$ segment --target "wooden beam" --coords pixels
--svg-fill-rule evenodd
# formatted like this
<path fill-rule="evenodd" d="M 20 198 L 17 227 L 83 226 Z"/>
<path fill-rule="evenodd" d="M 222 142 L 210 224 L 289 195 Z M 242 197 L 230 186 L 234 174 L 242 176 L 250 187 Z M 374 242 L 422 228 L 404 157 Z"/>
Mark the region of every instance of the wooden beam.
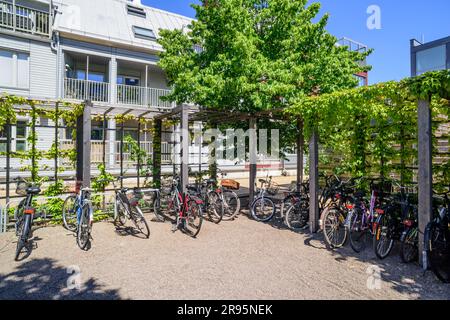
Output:
<path fill-rule="evenodd" d="M 91 165 L 91 114 L 92 102 L 89 100 L 85 102 L 83 115 L 77 119 L 77 133 L 76 138 L 77 150 L 77 171 L 76 169 L 77 182 L 80 187 L 90 187 L 91 171 L 90 173 Z"/>
<path fill-rule="evenodd" d="M 421 265 L 426 269 L 428 264 L 424 262 L 424 236 L 424 232 L 428 224 L 432 219 L 432 188 L 433 184 L 432 173 L 432 120 L 430 104 L 430 100 L 420 100 L 418 103 L 418 163 L 419 167 L 418 178 L 419 187 L 418 191 L 419 205 L 418 211 L 419 225 L 419 253 Z"/>
<path fill-rule="evenodd" d="M 156 188 L 160 188 L 161 184 L 161 148 L 162 126 L 162 120 L 160 119 L 154 121 L 154 134 L 152 138 L 153 142 L 153 173 L 152 177 L 153 181 L 153 186 Z"/>
<path fill-rule="evenodd" d="M 189 168 L 189 142 L 190 138 L 189 133 L 189 110 L 187 106 L 181 105 L 180 113 L 181 121 L 181 163 L 181 189 L 183 193 L 187 193 L 187 185 L 189 182 L 189 176 L 188 172 Z"/>
<path fill-rule="evenodd" d="M 257 118 L 251 118 L 249 122 L 249 127 L 250 131 L 249 136 L 249 159 L 250 163 L 249 182 L 249 203 L 250 209 L 255 196 L 255 185 L 257 173 L 257 136 L 256 132 L 257 128 Z"/>
<path fill-rule="evenodd" d="M 316 233 L 319 229 L 319 207 L 318 203 L 319 175 L 318 165 L 319 167 L 318 150 L 318 134 L 316 129 L 312 135 L 310 139 L 309 148 L 309 156 L 310 164 L 309 168 L 310 198 L 310 233 Z"/>
<path fill-rule="evenodd" d="M 303 177 L 304 167 L 303 163 L 304 149 L 304 143 L 303 126 L 303 122 L 300 118 L 297 121 L 297 173 L 297 191 L 300 192 L 301 190 L 301 183 L 303 183 Z"/>

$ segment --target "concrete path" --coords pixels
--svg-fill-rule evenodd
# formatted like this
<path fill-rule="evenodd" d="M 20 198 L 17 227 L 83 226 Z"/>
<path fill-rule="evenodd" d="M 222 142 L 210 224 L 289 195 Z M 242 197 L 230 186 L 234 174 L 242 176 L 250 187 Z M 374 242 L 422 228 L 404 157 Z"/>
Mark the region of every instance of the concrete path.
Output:
<path fill-rule="evenodd" d="M 14 262 L 15 238 L 13 233 L 0 235 L 0 299 L 262 299 L 450 299 L 450 285 L 441 284 L 430 271 L 424 274 L 418 266 L 402 264 L 395 251 L 388 260 L 378 261 L 369 248 L 361 255 L 356 255 L 348 247 L 334 252 L 326 249 L 319 234 L 314 237 L 289 231 L 276 224 L 264 224 L 250 220 L 245 216 L 240 216 L 237 220 L 216 225 L 206 222 L 197 240 L 191 239 L 180 232 L 172 233 L 170 223 L 150 222 L 152 235 L 147 241 L 124 232 L 117 232 L 111 223 L 103 222 L 94 225 L 92 248 L 87 253 L 79 250 L 73 235 L 60 227 L 46 227 L 34 231 L 35 248 L 29 257 L 21 262 Z M 377 281 L 378 270 L 382 280 Z"/>

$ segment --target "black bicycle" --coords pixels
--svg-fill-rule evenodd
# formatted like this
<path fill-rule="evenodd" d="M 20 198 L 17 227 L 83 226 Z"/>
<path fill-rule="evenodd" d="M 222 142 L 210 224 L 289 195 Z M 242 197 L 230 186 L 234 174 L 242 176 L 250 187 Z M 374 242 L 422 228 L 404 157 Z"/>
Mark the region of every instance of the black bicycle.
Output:
<path fill-rule="evenodd" d="M 18 178 L 16 193 L 20 195 L 26 195 L 25 199 L 21 201 L 16 211 L 16 219 L 15 228 L 16 234 L 18 238 L 17 246 L 15 256 L 15 260 L 18 261 L 21 254 L 24 248 L 27 250 L 26 256 L 28 256 L 31 252 L 30 244 L 29 240 L 32 235 L 32 227 L 33 221 L 35 217 L 36 210 L 33 206 L 33 197 L 39 194 L 41 190 L 39 186 L 31 184 L 27 182 L 22 178 Z"/>
<path fill-rule="evenodd" d="M 446 192 L 440 200 L 440 204 L 438 206 L 438 215 L 430 222 L 426 228 L 424 237 L 425 239 L 425 246 L 427 263 L 436 276 L 444 283 L 450 283 L 450 209 L 449 192 Z"/>

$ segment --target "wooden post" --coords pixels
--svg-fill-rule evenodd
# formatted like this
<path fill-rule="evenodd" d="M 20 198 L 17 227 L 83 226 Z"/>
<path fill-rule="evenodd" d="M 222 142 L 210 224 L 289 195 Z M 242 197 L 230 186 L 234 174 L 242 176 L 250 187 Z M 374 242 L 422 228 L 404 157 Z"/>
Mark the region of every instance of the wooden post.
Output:
<path fill-rule="evenodd" d="M 121 130 L 120 149 L 120 178 L 121 176 L 120 183 L 122 189 L 123 187 L 123 183 L 124 165 L 124 121 L 125 123 L 124 119 L 122 119 L 121 126 Z"/>
<path fill-rule="evenodd" d="M 309 148 L 309 156 L 310 164 L 309 168 L 310 198 L 310 233 L 316 233 L 319 228 L 319 207 L 318 203 L 319 175 L 318 165 L 319 167 L 318 150 L 318 133 L 315 129 L 310 139 Z"/>
<path fill-rule="evenodd" d="M 189 176 L 188 172 L 189 166 L 189 119 L 188 108 L 186 105 L 182 105 L 181 110 L 181 189 L 183 193 L 187 192 L 187 185 L 189 182 Z"/>
<path fill-rule="evenodd" d="M 297 160 L 297 191 L 300 192 L 301 190 L 301 183 L 303 183 L 303 175 L 304 167 L 303 163 L 304 147 L 303 125 L 303 121 L 300 119 L 298 119 L 297 124 Z"/>
<path fill-rule="evenodd" d="M 54 121 L 55 129 L 55 136 L 54 140 L 55 146 L 54 164 L 54 168 L 55 172 L 54 174 L 55 184 L 58 180 L 58 152 L 60 148 L 59 147 L 59 105 L 58 101 L 55 105 L 55 123 Z"/>
<path fill-rule="evenodd" d="M 81 183 L 80 187 L 90 187 L 91 171 L 90 173 L 91 165 L 91 114 L 92 102 L 89 100 L 85 102 L 83 115 L 77 119 L 77 132 L 76 136 L 77 154 L 77 163 L 76 170 L 77 182 Z"/>
<path fill-rule="evenodd" d="M 11 124 L 8 119 L 5 127 L 6 129 L 6 204 L 8 204 L 10 200 L 10 171 L 11 167 L 10 163 L 11 155 Z M 7 218 L 8 220 L 8 214 L 6 214 Z"/>
<path fill-rule="evenodd" d="M 141 130 L 141 118 L 138 118 L 138 130 L 137 141 L 138 147 L 137 166 L 137 183 L 138 189 L 140 186 L 140 177 L 141 161 L 140 156 L 141 140 L 140 136 Z"/>
<path fill-rule="evenodd" d="M 161 152 L 162 122 L 161 118 L 154 121 L 154 127 L 153 146 L 153 173 L 152 171 L 153 186 L 156 188 L 160 188 L 161 184 Z"/>
<path fill-rule="evenodd" d="M 432 212 L 432 188 L 433 184 L 432 173 L 432 122 L 431 115 L 430 100 L 420 100 L 418 103 L 418 162 L 419 166 L 418 179 L 419 187 L 418 191 L 419 205 L 418 212 L 419 218 L 419 253 L 421 265 L 426 269 L 427 267 L 427 262 L 424 253 L 424 232 L 433 215 Z"/>
<path fill-rule="evenodd" d="M 257 136 L 256 132 L 257 128 L 257 118 L 250 118 L 249 123 L 249 157 L 250 165 L 249 170 L 250 168 L 249 177 L 249 206 L 250 208 L 255 196 L 255 184 L 257 173 Z"/>

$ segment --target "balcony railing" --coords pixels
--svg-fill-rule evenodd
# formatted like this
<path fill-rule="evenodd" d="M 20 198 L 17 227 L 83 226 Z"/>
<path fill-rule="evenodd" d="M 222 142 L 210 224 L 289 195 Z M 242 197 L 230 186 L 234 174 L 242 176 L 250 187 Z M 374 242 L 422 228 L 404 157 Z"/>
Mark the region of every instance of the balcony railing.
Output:
<path fill-rule="evenodd" d="M 68 78 L 64 78 L 64 96 L 66 99 L 83 100 L 90 100 L 94 102 L 109 102 L 109 93 L 110 87 L 109 83 L 101 82 L 87 80 L 83 80 Z"/>
<path fill-rule="evenodd" d="M 9 3 L 4 1 L 0 1 L 0 28 L 4 28 L 16 31 L 47 36 L 49 36 L 50 30 L 50 18 L 49 13 Z"/>
<path fill-rule="evenodd" d="M 120 104 L 132 105 L 147 106 L 156 107 L 169 108 L 173 107 L 173 103 L 161 100 L 161 98 L 169 94 L 170 90 L 151 88 L 140 87 L 136 86 L 122 85 L 117 85 L 117 102 Z"/>
<path fill-rule="evenodd" d="M 174 104 L 170 102 L 164 101 L 161 98 L 169 94 L 170 90 L 124 85 L 117 85 L 117 104 L 127 105 L 142 106 L 165 108 L 170 108 L 174 107 Z M 109 96 L 110 94 L 110 85 L 109 83 L 75 79 L 69 78 L 64 78 L 64 98 L 78 100 L 86 100 L 88 99 L 94 102 L 110 102 Z"/>

